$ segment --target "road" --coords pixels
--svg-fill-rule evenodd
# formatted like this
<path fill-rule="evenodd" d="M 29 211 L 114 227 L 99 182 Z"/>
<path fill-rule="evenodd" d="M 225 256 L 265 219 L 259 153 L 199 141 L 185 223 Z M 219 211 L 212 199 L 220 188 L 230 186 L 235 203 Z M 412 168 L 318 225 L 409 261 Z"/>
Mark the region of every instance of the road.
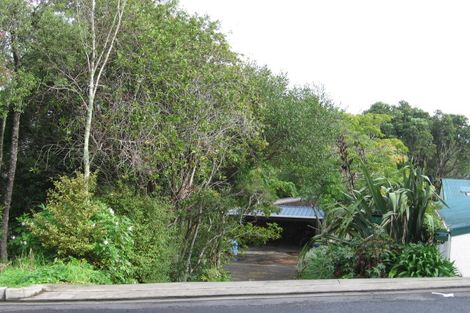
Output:
<path fill-rule="evenodd" d="M 220 312 L 229 313 L 305 313 L 309 312 L 336 313 L 352 312 L 357 313 L 367 312 L 396 313 L 417 313 L 422 312 L 431 313 L 454 312 L 470 312 L 470 290 L 458 290 L 456 291 L 444 291 L 448 293 L 452 292 L 455 296 L 446 298 L 441 295 L 432 294 L 431 291 L 425 291 L 413 293 L 391 293 L 347 295 L 336 295 L 264 298 L 203 300 L 163 302 L 142 301 L 110 302 L 64 303 L 6 303 L 0 304 L 0 312 L 30 313 L 34 312 L 43 313 L 49 312 L 56 313 L 68 312 L 79 313 L 91 312 L 116 313 L 216 313 Z"/>

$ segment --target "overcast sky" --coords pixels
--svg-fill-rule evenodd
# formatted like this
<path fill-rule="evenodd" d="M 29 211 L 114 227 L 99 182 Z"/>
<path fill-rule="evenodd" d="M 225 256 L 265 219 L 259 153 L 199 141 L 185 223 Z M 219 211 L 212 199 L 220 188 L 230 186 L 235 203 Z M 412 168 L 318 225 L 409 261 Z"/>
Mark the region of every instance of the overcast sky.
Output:
<path fill-rule="evenodd" d="M 470 1 L 462 0 L 281 0 L 180 0 L 180 5 L 189 12 L 208 16 L 221 22 L 221 30 L 225 33 L 234 50 L 262 65 L 266 65 L 276 73 L 285 72 L 292 83 L 300 85 L 313 83 L 323 85 L 337 105 L 357 114 L 379 100 L 395 105 L 400 99 L 430 112 L 440 109 L 447 113 L 463 114 L 470 118 Z"/>

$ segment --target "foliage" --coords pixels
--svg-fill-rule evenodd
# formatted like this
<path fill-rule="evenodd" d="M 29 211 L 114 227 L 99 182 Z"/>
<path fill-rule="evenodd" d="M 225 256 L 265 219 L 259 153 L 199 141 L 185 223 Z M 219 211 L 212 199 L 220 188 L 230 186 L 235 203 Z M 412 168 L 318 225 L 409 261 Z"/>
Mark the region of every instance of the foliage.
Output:
<path fill-rule="evenodd" d="M 112 282 L 110 278 L 106 273 L 97 270 L 91 265 L 84 260 L 71 259 L 66 262 L 60 260 L 50 263 L 46 263 L 32 256 L 16 259 L 12 264 L 7 266 L 0 271 L 0 285 L 10 287 L 21 287 L 36 284 L 53 284 L 62 283 L 85 284 L 109 284 Z"/>
<path fill-rule="evenodd" d="M 415 167 L 412 161 L 402 165 L 393 176 L 394 180 L 383 177 L 373 178 L 365 165 L 362 169 L 363 183 L 365 187 L 360 190 L 355 190 L 349 195 L 345 204 L 338 203 L 326 212 L 326 216 L 319 239 L 323 239 L 330 251 L 338 245 L 353 249 L 355 255 L 354 260 L 348 264 L 354 268 L 352 273 L 353 277 L 435 276 L 450 275 L 448 270 L 451 263 L 443 259 L 435 246 L 416 245 L 408 243 L 425 242 L 430 242 L 434 241 L 435 219 L 432 212 L 435 208 L 435 201 L 439 199 L 434 187 L 422 169 Z M 307 258 L 312 252 L 307 252 L 301 260 L 303 268 L 309 268 L 309 262 L 314 262 Z M 320 254 L 325 258 L 319 260 L 324 262 L 329 253 Z M 409 244 L 403 248 L 399 244 Z M 337 264 L 330 258 L 331 264 Z M 330 242 L 335 239 L 335 243 Z"/>
<path fill-rule="evenodd" d="M 400 168 L 394 176 L 402 176 L 401 180 L 396 181 L 390 180 L 384 177 L 372 178 L 367 168 L 363 166 L 363 175 L 365 187 L 359 190 L 355 190 L 348 196 L 346 204 L 339 203 L 327 212 L 322 232 L 324 236 L 334 236 L 347 239 L 358 237 L 365 238 L 373 233 L 375 220 L 379 220 L 380 226 L 387 233 L 397 242 L 405 243 L 412 242 L 424 242 L 432 239 L 433 235 L 426 230 L 426 221 L 430 218 L 428 212 L 434 201 L 438 199 L 435 189 L 428 177 L 423 174 L 423 170 L 414 166 L 411 161 Z"/>
<path fill-rule="evenodd" d="M 387 277 L 390 270 L 396 261 L 396 256 L 400 249 L 399 245 L 397 244 L 379 228 L 376 228 L 373 234 L 366 238 L 357 238 L 346 241 L 332 239 L 328 240 L 324 239 L 320 241 L 321 245 L 302 252 L 297 266 L 300 277 L 313 279 L 336 278 L 374 278 Z"/>
<path fill-rule="evenodd" d="M 319 247 L 310 249 L 301 259 L 301 261 L 298 266 L 299 277 L 306 279 L 321 279 L 344 278 L 352 278 L 354 274 L 354 249 L 347 245 L 343 245 L 331 243 L 332 244 L 323 245 Z"/>
<path fill-rule="evenodd" d="M 374 278 L 382 278 L 387 276 L 391 268 L 396 263 L 396 255 L 398 251 L 400 251 L 399 245 L 391 238 L 380 229 L 376 229 L 376 232 L 370 236 L 362 240 L 363 239 L 356 240 L 354 245 L 355 253 L 355 277 Z"/>
<path fill-rule="evenodd" d="M 304 254 L 300 256 L 297 266 L 298 277 L 306 279 L 332 279 L 336 277 L 334 275 L 335 271 L 335 267 L 330 255 L 328 246 L 320 246 L 310 249 Z"/>
<path fill-rule="evenodd" d="M 390 121 L 383 124 L 382 129 L 388 138 L 397 138 L 402 140 L 409 149 L 409 156 L 415 160 L 419 166 L 424 166 L 435 152 L 435 147 L 432 135 L 430 131 L 431 127 L 430 115 L 426 112 L 420 109 L 411 107 L 406 101 L 400 101 L 397 107 L 381 103 L 374 104 L 367 112 L 372 113 L 377 113 L 386 114 L 392 117 Z"/>
<path fill-rule="evenodd" d="M 430 235 L 426 231 L 426 221 L 429 217 L 428 208 L 432 207 L 433 201 L 439 199 L 434 187 L 427 176 L 424 175 L 424 170 L 416 167 L 411 163 L 402 168 L 403 177 L 401 189 L 395 191 L 390 193 L 388 199 L 392 209 L 384 212 L 382 224 L 394 239 L 403 243 L 412 242 L 423 242 L 432 240 L 433 236 L 426 238 L 426 235 Z"/>
<path fill-rule="evenodd" d="M 92 198 L 96 182 L 94 175 L 86 182 L 82 174 L 77 174 L 76 178 L 63 177 L 54 184 L 55 188 L 49 191 L 47 205 L 42 207 L 42 211 L 36 213 L 29 219 L 23 219 L 34 238 L 42 244 L 46 249 L 54 251 L 59 258 L 65 259 L 71 257 L 84 258 L 97 267 L 109 272 L 115 281 L 123 282 L 127 281 L 133 277 L 132 266 L 129 259 L 132 257 L 134 241 L 132 233 L 132 225 L 128 218 L 115 215 L 114 209 L 107 207 L 104 203 L 97 201 Z M 35 240 L 31 238 L 31 244 Z"/>
<path fill-rule="evenodd" d="M 403 102 L 396 107 L 383 104 L 373 105 L 368 113 L 359 115 L 342 114 L 322 89 L 315 86 L 291 87 L 286 76 L 273 74 L 269 69 L 247 62 L 232 50 L 218 24 L 207 17 L 193 16 L 179 8 L 176 1 L 128 0 L 119 33 L 106 62 L 103 57 L 95 66 L 107 64 L 97 83 L 89 89 L 90 70 L 83 67 L 92 56 L 83 44 L 93 39 L 88 22 L 92 14 L 78 15 L 85 6 L 75 7 L 76 1 L 46 1 L 2 0 L 0 6 L 0 40 L 0 116 L 6 116 L 5 152 L 13 145 L 9 136 L 13 120 L 7 113 L 13 109 L 21 114 L 18 163 L 11 215 L 13 233 L 5 227 L 5 238 L 14 238 L 8 248 L 18 256 L 31 250 L 40 252 L 49 260 L 85 259 L 97 269 L 107 272 L 114 282 L 150 282 L 171 280 L 224 280 L 223 265 L 230 257 L 230 246 L 234 239 L 243 244 L 263 243 L 279 236 L 280 229 L 274 225 L 263 228 L 244 223 L 243 216 L 258 211 L 268 215 L 274 210 L 272 202 L 279 197 L 301 196 L 317 203 L 327 210 L 325 233 L 344 239 L 359 238 L 367 241 L 350 244 L 363 265 L 353 270 L 360 276 L 383 276 L 387 251 L 379 250 L 382 239 L 375 234 L 382 229 L 399 241 L 425 241 L 432 236 L 432 212 L 434 192 L 424 174 L 440 177 L 445 175 L 468 176 L 470 133 L 467 118 L 437 112 L 432 116 Z M 99 55 L 114 19 L 116 1 L 97 1 L 96 47 Z M 65 178 L 82 169 L 87 99 L 94 92 L 93 105 L 89 105 L 90 161 L 97 174 L 88 183 L 81 178 Z M 410 168 L 396 171 L 397 164 L 407 156 L 421 165 L 428 164 L 427 172 Z M 371 174 L 362 174 L 361 161 Z M 236 208 L 241 212 L 236 218 L 231 212 Z M 20 63 L 14 61 L 15 51 Z"/>
<path fill-rule="evenodd" d="M 449 277 L 456 276 L 457 272 L 452 262 L 444 258 L 439 251 L 436 246 L 432 245 L 418 244 L 407 244 L 397 256 L 397 263 L 392 268 L 389 274 L 390 277 Z"/>
<path fill-rule="evenodd" d="M 300 195 L 307 197 L 318 197 L 327 186 L 328 178 L 335 173 L 335 166 L 332 154 L 332 146 L 334 145 L 340 122 L 340 115 L 337 109 L 322 91 L 314 87 L 295 88 L 287 92 L 284 85 L 277 85 L 277 88 L 285 88 L 277 91 L 278 98 L 269 102 L 258 110 L 259 118 L 262 122 L 264 134 L 268 143 L 264 153 L 268 164 L 279 169 L 280 180 L 293 182 Z M 263 79 L 263 73 L 259 73 L 256 79 Z"/>
<path fill-rule="evenodd" d="M 96 177 L 94 177 L 87 183 L 81 174 L 77 174 L 76 178 L 63 177 L 54 183 L 54 188 L 49 191 L 47 205 L 41 207 L 41 211 L 34 214 L 28 225 L 33 235 L 39 239 L 46 247 L 55 249 L 60 257 L 71 256 L 82 258 L 91 254 L 95 247 L 95 242 L 101 239 L 105 236 L 105 228 L 97 226 L 94 220 L 98 214 L 107 209 L 103 203 L 92 201 L 92 193 L 96 185 Z M 90 188 L 90 193 L 86 187 L 88 184 Z"/>
<path fill-rule="evenodd" d="M 470 152 L 468 144 L 470 139 L 470 126 L 467 117 L 460 115 L 446 114 L 440 111 L 436 111 L 432 118 L 432 124 L 431 131 L 433 138 L 433 143 L 436 147 L 436 155 L 428 162 L 431 171 L 431 175 L 438 179 L 448 177 L 468 177 L 470 170 L 469 166 Z"/>
<path fill-rule="evenodd" d="M 337 153 L 341 166 L 341 171 L 344 182 L 349 192 L 355 189 L 360 189 L 360 179 L 359 174 L 362 170 L 362 167 L 366 166 L 369 172 L 377 173 L 377 175 L 390 177 L 391 175 L 395 174 L 397 165 L 405 160 L 407 151 L 407 147 L 400 140 L 392 138 L 386 138 L 382 132 L 380 126 L 390 120 L 389 115 L 368 113 L 360 115 L 343 114 L 343 120 L 341 124 L 340 134 L 337 140 Z"/>
<path fill-rule="evenodd" d="M 230 281 L 231 278 L 230 273 L 224 270 L 221 270 L 217 268 L 208 268 L 210 269 L 205 269 L 202 273 L 199 279 L 200 281 L 209 282 L 217 282 Z"/>
<path fill-rule="evenodd" d="M 154 282 L 162 282 L 170 280 L 170 273 L 174 256 L 180 244 L 177 240 L 176 231 L 176 226 L 172 223 L 174 219 L 174 213 L 169 205 L 164 201 L 140 194 L 125 187 L 125 185 L 120 187 L 109 190 L 102 196 L 103 200 L 114 208 L 119 215 L 127 216 L 132 222 L 133 227 L 132 231 L 134 243 L 129 259 L 134 268 L 134 276 L 137 281 L 145 283 Z"/>
<path fill-rule="evenodd" d="M 23 111 L 25 106 L 25 100 L 30 96 L 32 91 L 36 86 L 36 79 L 33 75 L 22 70 L 19 70 L 11 79 L 5 88 L 0 89 L 0 101 L 5 104 L 7 103 L 13 105 L 12 109 L 15 111 Z"/>
<path fill-rule="evenodd" d="M 233 229 L 229 236 L 231 238 L 237 241 L 241 247 L 265 245 L 269 240 L 275 240 L 281 238 L 282 231 L 283 229 L 275 223 L 266 223 L 265 227 L 260 226 L 256 226 L 250 222 L 245 222 L 245 223 L 236 228 Z"/>
<path fill-rule="evenodd" d="M 426 112 L 417 108 L 412 107 L 406 101 L 400 101 L 398 106 L 394 106 L 379 102 L 371 106 L 366 113 L 385 114 L 391 118 L 381 124 L 381 129 L 386 138 L 402 140 L 409 150 L 409 156 L 415 160 L 420 167 L 426 165 L 427 169 L 426 174 L 433 177 L 437 180 L 446 177 L 468 177 L 469 173 L 468 161 L 470 157 L 470 151 L 468 148 L 468 144 L 470 137 L 470 128 L 467 117 L 462 115 L 446 114 L 439 110 L 435 112 L 432 116 Z"/>

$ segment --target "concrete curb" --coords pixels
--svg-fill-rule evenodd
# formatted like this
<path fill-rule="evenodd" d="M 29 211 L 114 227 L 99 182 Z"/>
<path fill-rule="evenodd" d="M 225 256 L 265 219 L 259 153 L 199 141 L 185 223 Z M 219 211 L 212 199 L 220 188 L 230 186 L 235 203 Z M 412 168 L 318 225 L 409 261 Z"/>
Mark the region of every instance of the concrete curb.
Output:
<path fill-rule="evenodd" d="M 3 295 L 3 300 L 6 301 L 17 301 L 23 299 L 32 297 L 38 295 L 46 290 L 46 286 L 40 285 L 33 285 L 35 286 L 31 286 L 22 288 L 4 288 Z"/>
<path fill-rule="evenodd" d="M 4 287 L 0 287 L 0 301 L 5 301 L 5 297 L 6 289 L 8 288 Z"/>
<path fill-rule="evenodd" d="M 267 281 L 204 283 L 200 282 L 184 283 L 140 284 L 130 285 L 94 285 L 90 286 L 76 285 L 58 285 L 36 286 L 14 289 L 6 289 L 6 301 L 53 302 L 98 301 L 143 300 L 162 300 L 222 298 L 258 297 L 335 294 L 370 293 L 412 291 L 440 291 L 454 289 L 470 289 L 470 279 L 464 278 L 399 278 L 397 279 L 355 279 L 333 280 L 301 280 L 279 281 Z"/>

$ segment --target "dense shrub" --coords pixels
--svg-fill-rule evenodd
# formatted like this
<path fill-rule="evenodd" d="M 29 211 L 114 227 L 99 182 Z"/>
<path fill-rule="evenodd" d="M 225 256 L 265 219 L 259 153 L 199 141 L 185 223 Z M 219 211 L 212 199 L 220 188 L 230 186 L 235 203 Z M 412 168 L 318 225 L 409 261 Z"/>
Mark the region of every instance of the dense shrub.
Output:
<path fill-rule="evenodd" d="M 69 260 L 68 262 L 58 261 L 46 264 L 40 260 L 30 257 L 17 259 L 12 265 L 7 266 L 0 271 L 0 285 L 10 287 L 20 287 L 35 284 L 69 283 L 82 284 L 109 284 L 112 282 L 109 276 L 104 272 L 96 270 L 94 267 L 85 261 L 81 261 L 74 259 Z"/>
<path fill-rule="evenodd" d="M 135 270 L 134 276 L 138 282 L 162 282 L 170 280 L 170 272 L 172 269 L 172 262 L 179 245 L 178 238 L 175 234 L 175 226 L 170 223 L 174 220 L 174 213 L 170 206 L 163 201 L 147 196 L 141 195 L 129 189 L 123 188 L 119 188 L 115 190 L 109 190 L 102 198 L 115 209 L 118 214 L 127 216 L 132 222 L 133 226 L 132 232 L 134 240 L 133 252 L 130 255 L 130 260 Z"/>
<path fill-rule="evenodd" d="M 333 263 L 329 254 L 329 250 L 327 246 L 320 246 L 309 250 L 300 258 L 297 266 L 297 270 L 300 277 L 306 279 L 327 279 L 334 278 L 335 267 Z"/>
<path fill-rule="evenodd" d="M 344 278 L 410 277 L 446 277 L 455 276 L 457 272 L 452 262 L 443 258 L 435 245 L 411 244 L 403 246 L 398 245 L 388 237 L 377 235 L 366 239 L 339 243 L 329 243 L 309 250 L 299 258 L 298 270 L 300 278 L 313 279 Z"/>
<path fill-rule="evenodd" d="M 396 260 L 396 255 L 400 249 L 398 244 L 386 234 L 380 231 L 376 231 L 374 234 L 362 240 L 353 240 L 352 245 L 355 251 L 354 268 L 354 277 L 373 278 L 380 278 L 387 277 L 388 273 Z"/>
<path fill-rule="evenodd" d="M 93 198 L 93 192 L 96 185 L 95 177 L 91 177 L 87 182 L 81 174 L 77 174 L 76 178 L 62 177 L 54 184 L 54 188 L 49 191 L 47 204 L 31 217 L 22 217 L 21 222 L 25 226 L 18 236 L 19 243 L 24 245 L 23 249 L 40 247 L 40 253 L 55 255 L 60 259 L 67 259 L 71 258 L 84 259 L 98 268 L 108 272 L 115 282 L 132 282 L 134 274 L 132 265 L 130 261 L 132 257 L 134 242 L 131 221 L 126 217 L 116 215 L 113 209 L 102 202 Z"/>
<path fill-rule="evenodd" d="M 105 230 L 97 226 L 94 220 L 95 216 L 100 212 L 106 210 L 106 206 L 102 202 L 93 201 L 92 194 L 96 184 L 95 178 L 91 177 L 88 182 L 88 187 L 83 175 L 78 174 L 76 178 L 62 177 L 54 183 L 54 188 L 48 191 L 47 205 L 41 206 L 41 211 L 35 213 L 30 221 L 25 221 L 31 232 L 45 247 L 54 249 L 59 257 L 70 256 L 80 258 L 87 258 L 93 251 L 98 240 L 105 237 Z"/>
<path fill-rule="evenodd" d="M 457 272 L 452 262 L 443 258 L 435 245 L 415 244 L 409 244 L 404 247 L 402 252 L 398 255 L 396 264 L 394 265 L 389 274 L 390 277 L 449 277 L 456 276 Z"/>
<path fill-rule="evenodd" d="M 355 239 L 347 241 L 342 241 L 322 240 L 320 247 L 309 249 L 306 253 L 302 253 L 299 259 L 298 269 L 299 273 L 302 278 L 320 279 L 325 278 L 350 278 L 355 277 L 362 278 L 387 277 L 389 271 L 394 264 L 396 258 L 396 254 L 399 249 L 397 244 L 386 234 L 377 227 L 373 230 L 371 235 L 364 239 Z"/>
<path fill-rule="evenodd" d="M 204 270 L 199 278 L 200 281 L 209 282 L 217 282 L 230 281 L 231 277 L 230 273 L 222 269 L 222 270 L 218 268 L 209 268 Z"/>
<path fill-rule="evenodd" d="M 331 244 L 313 248 L 306 252 L 304 256 L 301 257 L 301 260 L 298 266 L 299 276 L 305 279 L 321 279 L 344 278 L 351 278 L 354 274 L 354 249 L 347 245 L 332 244 Z"/>

